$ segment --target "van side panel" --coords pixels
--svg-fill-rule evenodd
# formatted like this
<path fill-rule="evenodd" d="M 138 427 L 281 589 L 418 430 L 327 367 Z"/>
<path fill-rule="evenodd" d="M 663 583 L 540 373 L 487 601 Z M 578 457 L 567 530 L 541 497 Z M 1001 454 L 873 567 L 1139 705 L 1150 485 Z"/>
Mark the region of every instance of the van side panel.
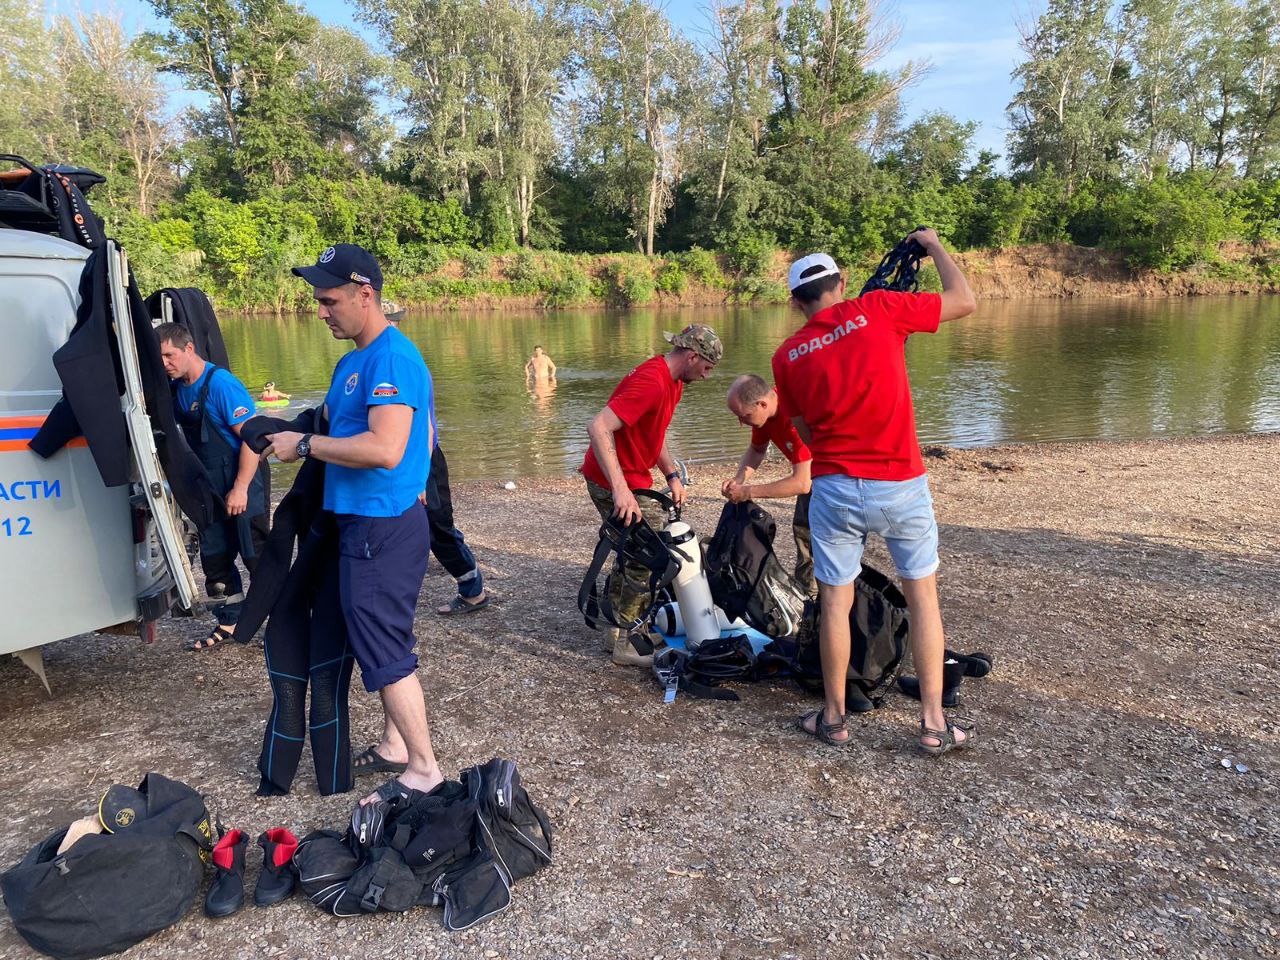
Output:
<path fill-rule="evenodd" d="M 52 363 L 52 352 L 65 342 L 75 322 L 79 280 L 87 251 L 60 241 L 27 235 L 40 243 L 26 245 L 22 253 L 9 244 L 0 245 L 0 415 L 0 654 L 41 645 L 136 617 L 135 561 L 127 487 L 106 488 L 82 438 L 44 461 L 25 447 L 61 394 L 61 385 Z"/>

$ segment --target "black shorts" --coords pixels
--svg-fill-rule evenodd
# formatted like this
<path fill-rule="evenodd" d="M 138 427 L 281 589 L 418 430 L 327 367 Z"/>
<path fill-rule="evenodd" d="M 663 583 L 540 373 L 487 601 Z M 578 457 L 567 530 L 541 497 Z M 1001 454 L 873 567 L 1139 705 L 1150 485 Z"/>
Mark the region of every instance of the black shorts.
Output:
<path fill-rule="evenodd" d="M 339 588 L 341 605 L 353 653 L 361 668 L 363 683 L 368 691 L 377 691 L 415 672 L 418 662 L 414 632 L 414 615 L 429 556 L 430 534 L 426 513 L 417 502 L 398 517 L 368 517 L 346 514 L 336 514 L 339 533 Z"/>

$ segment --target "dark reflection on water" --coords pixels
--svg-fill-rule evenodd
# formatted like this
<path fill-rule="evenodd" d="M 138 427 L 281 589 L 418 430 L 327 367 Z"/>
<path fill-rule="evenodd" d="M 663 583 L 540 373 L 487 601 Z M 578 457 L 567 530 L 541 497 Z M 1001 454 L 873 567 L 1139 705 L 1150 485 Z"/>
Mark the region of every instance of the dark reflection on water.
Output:
<path fill-rule="evenodd" d="M 1148 437 L 1280 430 L 1280 297 L 1167 301 L 1042 301 L 983 304 L 976 316 L 944 326 L 938 334 L 911 337 L 908 354 L 921 441 L 968 446 L 1049 440 Z M 587 444 L 585 426 L 626 371 L 664 346 L 659 335 L 695 320 L 712 324 L 726 341 L 726 358 L 707 381 L 688 387 L 669 434 L 673 453 L 690 458 L 737 457 L 748 436 L 724 408 L 724 394 L 734 375 L 750 370 L 768 376 L 772 349 L 798 325 L 798 315 L 780 307 L 615 312 L 609 311 L 422 313 L 409 315 L 401 327 L 421 348 L 434 376 L 441 435 L 454 474 L 461 478 L 560 475 L 576 469 Z M 255 393 L 268 378 L 295 396 L 295 406 L 320 402 L 335 361 L 349 346 L 335 342 L 315 318 L 227 318 L 222 321 L 233 369 Z M 521 371 L 535 344 L 542 344 L 560 368 L 555 388 L 531 389 Z"/>

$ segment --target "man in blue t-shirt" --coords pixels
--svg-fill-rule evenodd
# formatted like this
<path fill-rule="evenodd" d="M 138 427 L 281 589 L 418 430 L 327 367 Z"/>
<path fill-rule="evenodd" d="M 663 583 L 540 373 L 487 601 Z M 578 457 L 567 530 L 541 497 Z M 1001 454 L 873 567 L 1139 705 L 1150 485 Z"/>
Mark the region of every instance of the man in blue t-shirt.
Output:
<path fill-rule="evenodd" d="M 200 534 L 200 556 L 206 582 L 206 593 L 215 605 L 216 624 L 208 635 L 188 643 L 188 650 L 207 649 L 234 638 L 234 628 L 244 596 L 243 582 L 235 563 L 237 554 L 252 575 L 269 529 L 265 484 L 259 472 L 260 458 L 238 437 L 243 423 L 254 415 L 255 405 L 244 385 L 229 371 L 215 366 L 197 354 L 188 328 L 176 322 L 156 327 L 164 367 L 170 377 L 176 417 L 192 449 L 200 459 L 216 491 L 224 496 L 225 509 Z"/>
<path fill-rule="evenodd" d="M 338 361 L 325 402 L 328 436 L 280 432 L 268 438 L 282 463 L 309 456 L 325 462 L 324 508 L 335 515 L 339 533 L 339 592 L 348 638 L 368 690 L 379 692 L 385 712 L 384 736 L 372 752 L 385 770 L 404 768 L 399 777 L 364 802 L 431 789 L 444 781 L 431 745 L 422 690 L 416 675 L 414 616 L 430 550 L 428 520 L 420 502 L 428 479 L 435 431 L 431 377 L 417 347 L 386 320 L 381 302 L 382 272 L 375 258 L 358 245 L 338 244 L 324 250 L 315 265 L 292 270 L 312 285 L 320 316 L 336 339 L 353 341 L 355 348 Z"/>

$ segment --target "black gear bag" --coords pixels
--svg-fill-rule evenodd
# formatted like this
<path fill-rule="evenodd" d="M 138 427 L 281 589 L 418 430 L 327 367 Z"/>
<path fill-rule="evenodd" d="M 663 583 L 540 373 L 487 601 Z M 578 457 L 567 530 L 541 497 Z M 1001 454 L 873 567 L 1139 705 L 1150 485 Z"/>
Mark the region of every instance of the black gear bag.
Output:
<path fill-rule="evenodd" d="M 202 879 L 205 856 L 212 845 L 209 816 L 201 796 L 185 784 L 149 772 L 138 789 L 145 799 L 145 809 L 128 811 L 128 819 L 117 819 L 118 832 L 85 835 L 60 856 L 56 852 L 68 829 L 61 828 L 33 848 L 19 864 L 0 876 L 0 888 L 15 929 L 34 949 L 62 960 L 82 960 L 121 951 L 180 920 L 194 901 Z"/>
<path fill-rule="evenodd" d="M 773 549 L 777 524 L 769 512 L 752 501 L 725 504 L 715 531 L 706 548 L 706 571 L 713 599 L 731 622 L 740 617 L 756 629 L 774 638 L 793 637 L 799 633 L 805 602 L 804 594 L 778 560 Z"/>
<path fill-rule="evenodd" d="M 886 575 L 864 563 L 855 582 L 855 600 L 849 616 L 851 641 L 847 683 L 852 701 L 859 693 L 878 708 L 893 687 L 908 649 L 909 623 L 905 597 Z M 811 692 L 821 694 L 823 690 L 820 644 L 820 613 L 818 604 L 810 601 L 806 605 L 803 627 L 797 639 L 795 676 L 798 683 Z"/>

